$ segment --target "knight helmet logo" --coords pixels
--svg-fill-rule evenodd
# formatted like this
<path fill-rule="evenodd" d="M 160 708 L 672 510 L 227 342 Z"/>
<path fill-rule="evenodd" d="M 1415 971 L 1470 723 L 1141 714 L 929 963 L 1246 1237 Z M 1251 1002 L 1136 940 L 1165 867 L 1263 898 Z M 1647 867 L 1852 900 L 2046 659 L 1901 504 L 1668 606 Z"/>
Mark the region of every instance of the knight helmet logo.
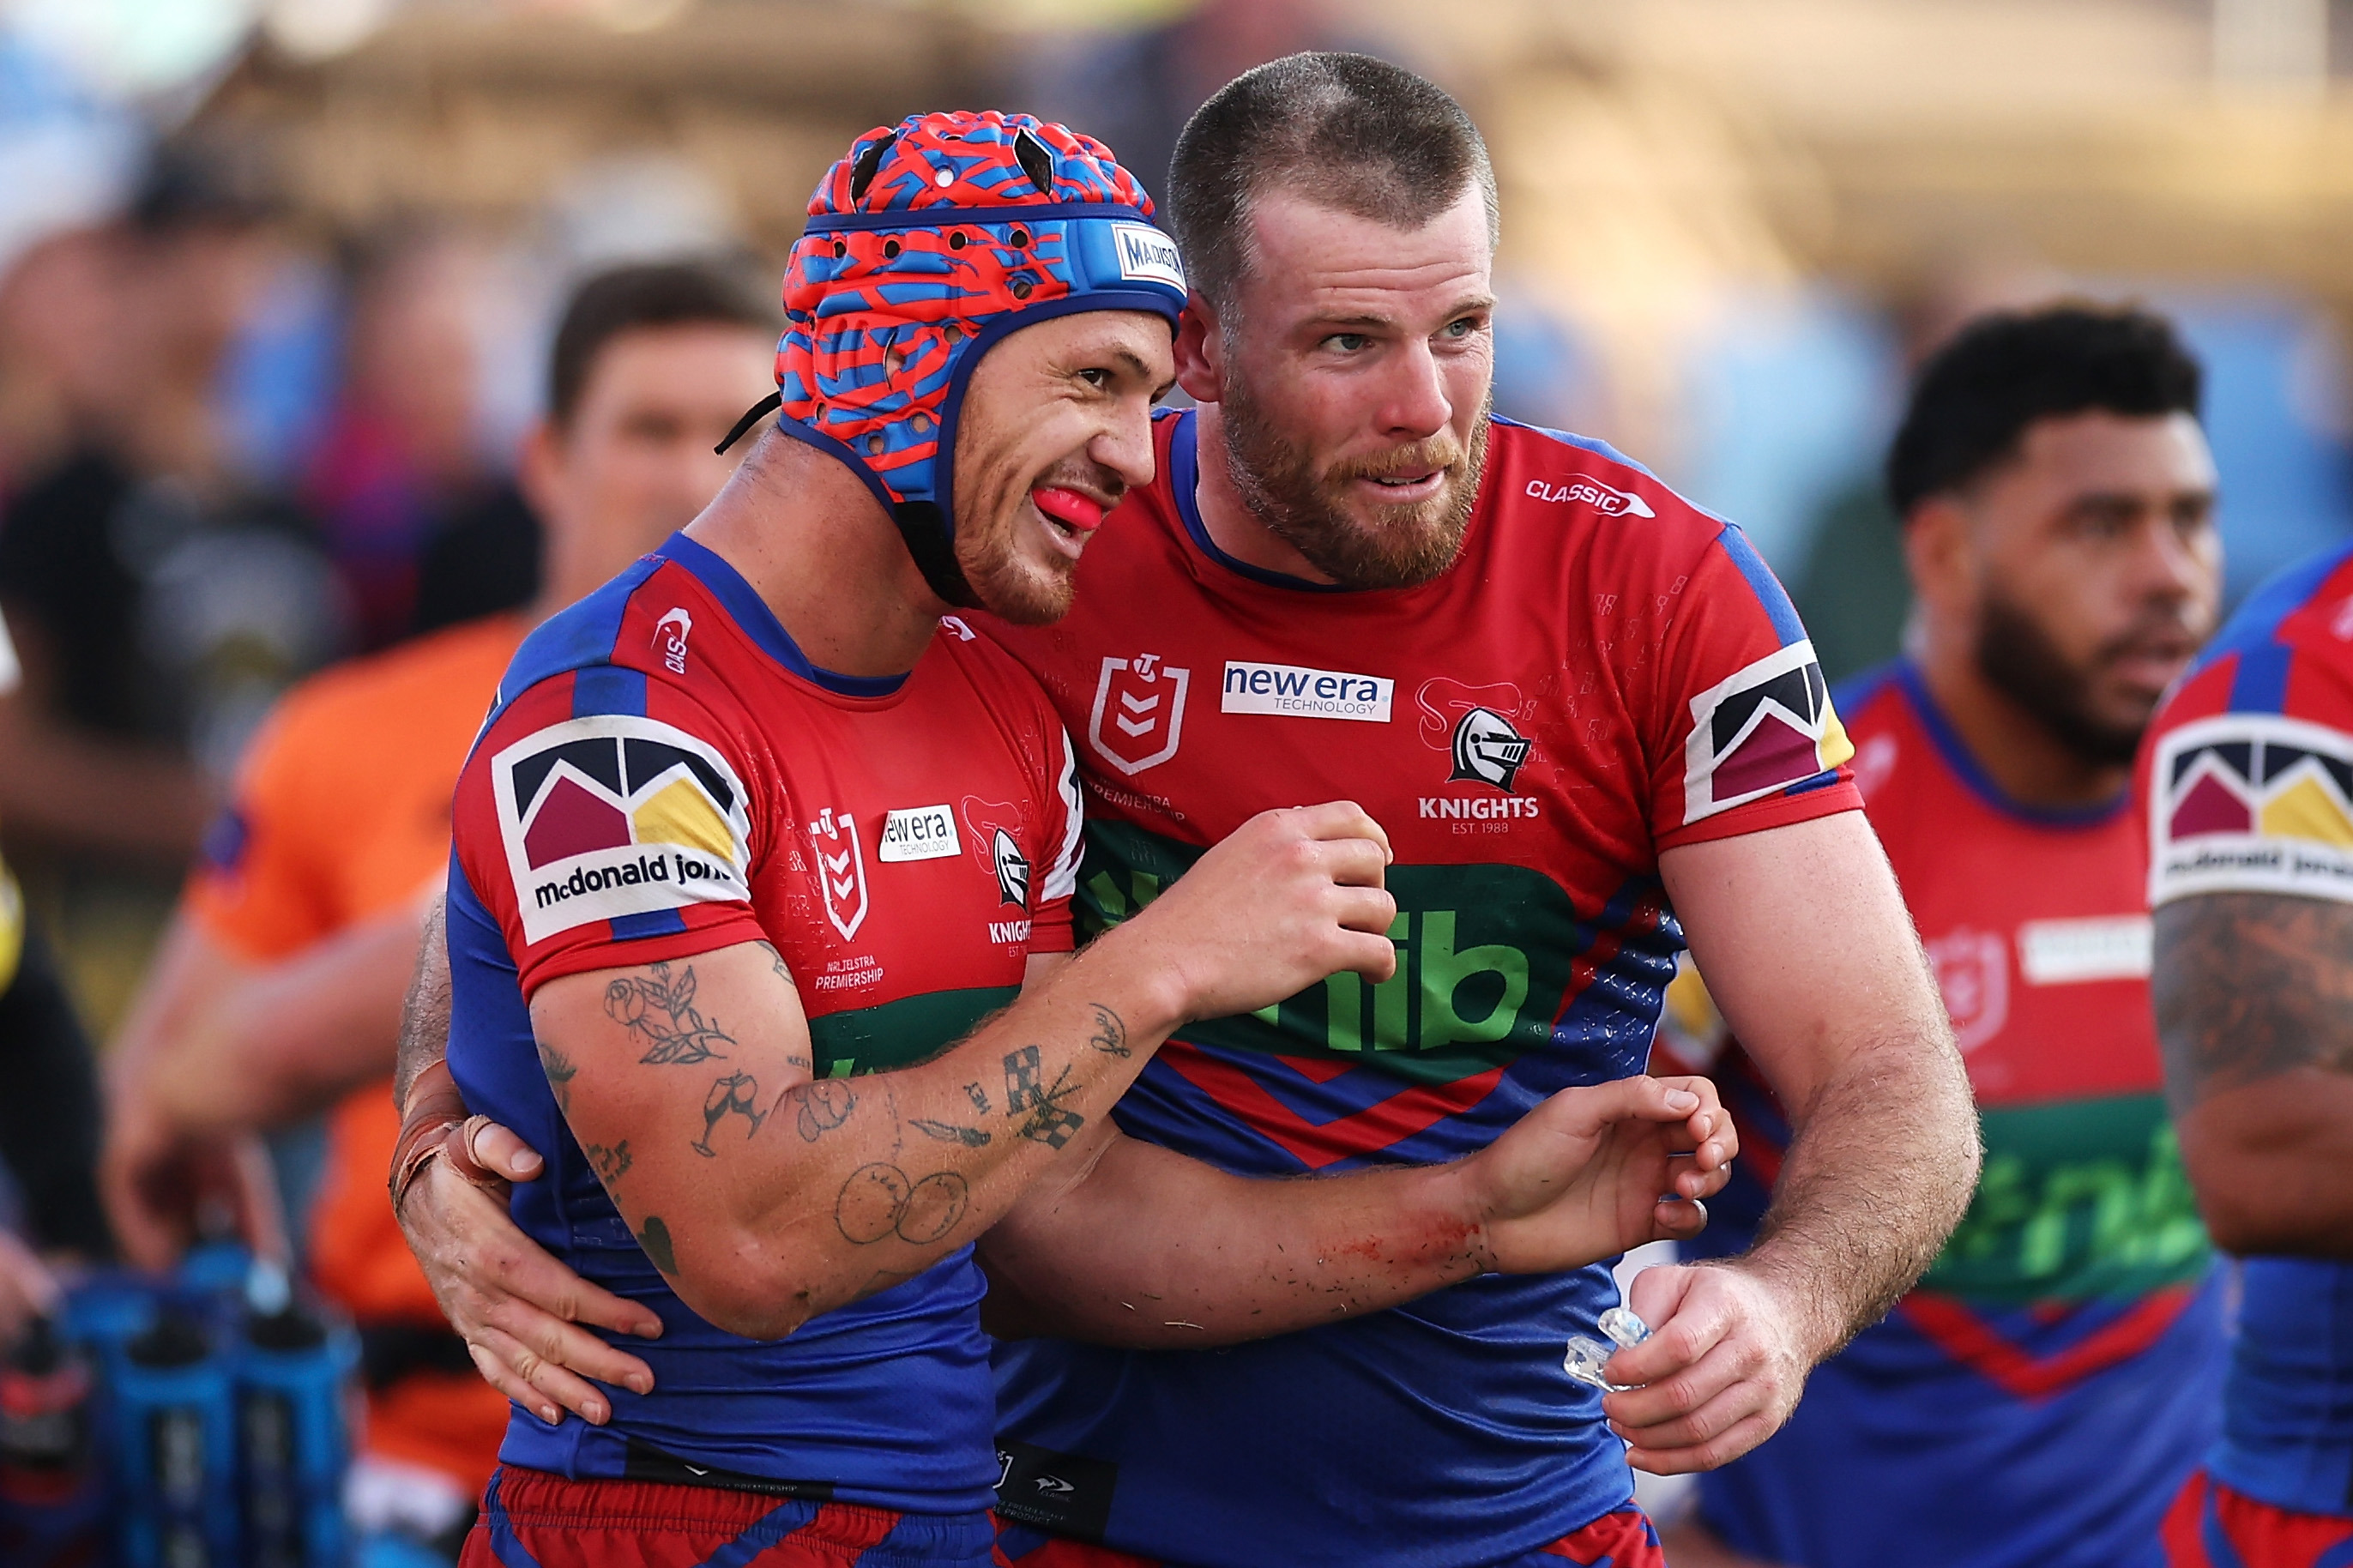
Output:
<path fill-rule="evenodd" d="M 1474 707 L 1466 711 L 1454 728 L 1451 743 L 1452 769 L 1449 781 L 1473 780 L 1489 784 L 1511 794 L 1516 773 L 1527 758 L 1532 746 L 1502 714 L 1484 707 Z"/>
<path fill-rule="evenodd" d="M 818 860 L 818 871 L 824 907 L 830 922 L 845 942 L 853 939 L 869 911 L 869 895 L 861 849 L 852 812 L 828 807 L 807 825 Z"/>
<path fill-rule="evenodd" d="M 1088 740 L 1100 757 L 1130 777 L 1168 760 L 1178 748 L 1191 671 L 1163 664 L 1158 654 L 1142 654 L 1127 659 L 1104 658 L 1088 725 Z"/>
<path fill-rule="evenodd" d="M 1009 834 L 1000 828 L 994 831 L 991 845 L 993 862 L 1002 903 L 1026 909 L 1028 903 L 1031 875 L 1030 862 L 1022 853 Z"/>

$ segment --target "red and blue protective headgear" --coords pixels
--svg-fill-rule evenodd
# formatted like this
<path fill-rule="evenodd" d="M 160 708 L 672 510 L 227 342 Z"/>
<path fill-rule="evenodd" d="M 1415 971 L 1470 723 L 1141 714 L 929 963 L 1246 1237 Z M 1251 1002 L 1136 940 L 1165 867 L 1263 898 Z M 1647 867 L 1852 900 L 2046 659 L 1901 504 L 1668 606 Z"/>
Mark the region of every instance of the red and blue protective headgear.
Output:
<path fill-rule="evenodd" d="M 785 276 L 783 300 L 788 324 L 776 356 L 780 429 L 849 463 L 892 516 L 932 589 L 955 605 L 976 603 L 953 554 L 954 440 L 965 389 L 980 356 L 1010 331 L 1055 316 L 1103 310 L 1149 310 L 1176 324 L 1187 293 L 1174 240 L 1149 222 L 1154 204 L 1106 146 L 1060 125 L 994 110 L 919 114 L 861 136 L 819 183 Z"/>

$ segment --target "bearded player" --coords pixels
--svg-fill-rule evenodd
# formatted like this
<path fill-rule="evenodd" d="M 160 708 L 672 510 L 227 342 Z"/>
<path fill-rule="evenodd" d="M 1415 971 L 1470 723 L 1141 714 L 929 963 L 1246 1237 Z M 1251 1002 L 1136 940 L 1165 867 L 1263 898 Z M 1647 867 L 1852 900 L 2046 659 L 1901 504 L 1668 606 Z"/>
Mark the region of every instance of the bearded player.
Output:
<path fill-rule="evenodd" d="M 1176 1024 L 1267 1006 L 1344 968 L 1386 981 L 1395 967 L 1381 828 L 1350 803 L 1259 814 L 1129 926 L 1065 960 L 1081 826 L 1069 741 L 1040 691 L 1005 653 L 940 615 L 949 604 L 989 606 L 1011 622 L 1050 619 L 1068 604 L 1071 566 L 1104 511 L 1154 472 L 1147 408 L 1166 385 L 1183 279 L 1140 191 L 1101 145 L 1029 119 L 993 113 L 921 116 L 866 136 L 821 184 L 786 282 L 780 422 L 691 528 L 525 640 L 458 785 L 448 917 L 452 1022 L 447 1068 L 470 1102 L 554 1153 L 548 1176 L 517 1194 L 516 1219 L 584 1276 L 649 1308 L 663 1327 L 649 1392 L 617 1394 L 607 1425 L 514 1414 L 466 1562 L 987 1563 L 994 1408 L 971 1243 L 1052 1168 L 1047 1198 L 1198 1249 L 1194 1276 L 1229 1312 L 1285 1328 L 1352 1300 L 1351 1271 L 1388 1268 L 1378 1304 L 1488 1268 L 1562 1268 L 1660 1228 L 1661 1191 L 1713 1191 L 1730 1145 L 1695 1091 L 1640 1080 L 1564 1095 L 1476 1162 L 1286 1191 L 1189 1165 L 1164 1187 L 1097 1195 L 1088 1165 L 1117 1152 L 1104 1112 Z M 450 1145 L 431 1122 L 405 1132 L 393 1193 Z"/>
<path fill-rule="evenodd" d="M 2157 1019 L 2188 1173 L 2216 1244 L 2240 1258 L 2241 1306 L 2223 1392 L 2221 1433 L 2166 1521 L 2165 1545 L 2170 1568 L 2335 1568 L 2353 1561 L 2353 1183 L 2343 1174 L 2353 1163 L 2353 551 L 2339 549 L 2285 573 L 2252 596 L 2165 704 L 2143 756 L 2141 790 L 2151 835 Z"/>
<path fill-rule="evenodd" d="M 2212 629 L 2221 584 L 2211 460 L 2198 422 L 2200 373 L 2163 320 L 2143 312 L 2063 306 L 1974 321 L 1923 367 L 1887 464 L 1916 597 L 1916 653 L 1839 693 L 1866 801 L 1936 967 L 1976 1091 L 1988 1163 L 1970 1212 L 1917 1289 L 1813 1376 L 1808 1399 L 1778 1436 L 1701 1483 L 1703 1521 L 1667 1537 L 1677 1568 L 1761 1561 L 1823 1568 L 2155 1564 L 2162 1512 L 2211 1437 L 2221 1373 L 2221 1295 L 2168 1117 L 2148 993 L 2146 840 L 2129 805 L 2133 752 L 2162 694 Z M 1764 1210 L 1773 1157 L 1729 1193 L 1694 1252 L 1717 1256 L 1743 1246 Z M 1780 1126 L 1783 1115 L 1736 1049 L 1715 1064 L 1751 1128 Z"/>
<path fill-rule="evenodd" d="M 1074 733 L 1092 804 L 1082 917 L 1109 942 L 1162 912 L 1208 843 L 1268 803 L 1347 784 L 1391 829 L 1394 976 L 1368 984 L 1344 974 L 1263 1009 L 1186 1028 L 1119 1103 L 1124 1131 L 1070 1200 L 1022 1208 L 986 1241 L 996 1327 L 1032 1336 L 998 1352 L 1007 1552 L 1035 1563 L 1658 1563 L 1656 1540 L 1631 1501 L 1627 1458 L 1662 1471 L 1709 1467 L 1753 1446 L 1787 1417 L 1807 1370 L 1902 1291 L 1958 1217 L 1976 1170 L 1965 1080 L 1907 920 L 1843 765 L 1849 753 L 1795 613 L 1744 538 L 1602 447 L 1488 417 L 1495 188 L 1475 128 L 1430 83 L 1365 57 L 1316 55 L 1261 67 L 1214 96 L 1179 142 L 1169 206 L 1194 283 L 1176 351 L 1179 378 L 1202 406 L 1155 426 L 1157 472 L 1090 545 L 1060 624 L 991 628 L 1037 674 Z M 1767 1237 L 1737 1260 L 1642 1275 L 1631 1304 L 1659 1332 L 1610 1361 L 1606 1400 L 1566 1375 L 1563 1345 L 1616 1300 L 1606 1270 L 1468 1280 L 1404 1306 L 1218 1351 L 1254 1324 L 1194 1279 L 1195 1245 L 1091 1207 L 1123 1193 L 1184 1191 L 1184 1152 L 1229 1169 L 1290 1176 L 1420 1168 L 1481 1149 L 1556 1089 L 1639 1073 L 1686 937 L 1801 1121 Z M 522 1375 L 577 1343 L 501 1291 L 518 1280 L 540 1304 L 612 1314 L 532 1258 L 482 1244 L 485 1207 L 438 1172 L 410 1205 L 410 1230 L 466 1327 L 495 1310 L 533 1336 Z M 1106 1281 L 1135 1271 L 1151 1283 L 1150 1311 Z"/>

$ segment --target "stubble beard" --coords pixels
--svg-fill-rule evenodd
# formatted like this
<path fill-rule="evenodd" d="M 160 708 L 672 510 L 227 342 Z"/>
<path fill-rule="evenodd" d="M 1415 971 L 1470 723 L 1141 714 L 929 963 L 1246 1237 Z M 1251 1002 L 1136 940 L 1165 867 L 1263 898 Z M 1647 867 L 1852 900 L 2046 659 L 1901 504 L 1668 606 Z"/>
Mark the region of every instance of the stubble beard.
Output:
<path fill-rule="evenodd" d="M 2095 654 L 2090 668 L 2073 666 L 2030 613 L 2000 587 L 1989 586 L 1980 612 L 1975 658 L 1979 672 L 1992 685 L 2025 710 L 2072 754 L 2094 766 L 2116 766 L 2132 763 L 2155 708 L 2130 724 L 2119 724 L 2097 712 L 2091 697 L 2094 671 L 2106 658 L 2109 648 Z"/>
<path fill-rule="evenodd" d="M 1353 459 L 1319 469 L 1313 456 L 1284 435 L 1244 383 L 1235 376 L 1221 389 L 1221 427 L 1229 474 L 1245 506 L 1262 525 L 1334 582 L 1358 590 L 1421 584 L 1442 574 L 1457 559 L 1476 499 L 1488 444 L 1492 397 L 1483 403 L 1465 447 L 1447 433 L 1371 459 Z M 1440 494 L 1424 502 L 1374 507 L 1365 521 L 1343 500 L 1351 480 L 1435 469 L 1451 470 Z"/>

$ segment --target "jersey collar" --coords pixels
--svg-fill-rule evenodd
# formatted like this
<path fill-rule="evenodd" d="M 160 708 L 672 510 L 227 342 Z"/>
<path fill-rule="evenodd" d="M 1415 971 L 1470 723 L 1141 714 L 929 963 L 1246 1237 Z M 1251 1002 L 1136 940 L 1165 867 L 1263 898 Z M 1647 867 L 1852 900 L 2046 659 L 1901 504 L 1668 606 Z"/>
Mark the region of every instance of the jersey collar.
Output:
<path fill-rule="evenodd" d="M 839 696 L 871 699 L 892 696 L 903 685 L 907 675 L 863 677 L 835 672 L 814 665 L 802 652 L 763 598 L 726 560 L 681 531 L 670 536 L 654 553 L 680 565 L 696 578 L 761 650 L 789 672 Z"/>
<path fill-rule="evenodd" d="M 2129 785 L 2112 801 L 2082 806 L 2065 807 L 2035 806 L 2012 798 L 1987 773 L 1936 702 L 1916 666 L 1907 658 L 1896 665 L 1893 677 L 1947 766 L 1989 807 L 2031 826 L 2052 828 L 2085 828 L 2106 825 L 2129 805 L 2132 795 Z"/>

